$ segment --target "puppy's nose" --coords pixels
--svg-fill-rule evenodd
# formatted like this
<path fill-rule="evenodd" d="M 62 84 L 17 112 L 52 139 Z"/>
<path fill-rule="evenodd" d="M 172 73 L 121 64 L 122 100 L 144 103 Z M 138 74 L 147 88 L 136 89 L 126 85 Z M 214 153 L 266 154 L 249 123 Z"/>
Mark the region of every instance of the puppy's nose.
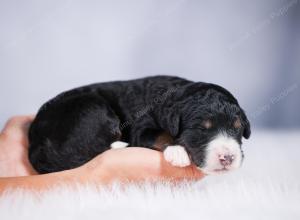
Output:
<path fill-rule="evenodd" d="M 234 159 L 234 155 L 226 154 L 228 155 L 220 155 L 219 158 L 220 163 L 224 166 L 226 166 L 231 165 Z"/>

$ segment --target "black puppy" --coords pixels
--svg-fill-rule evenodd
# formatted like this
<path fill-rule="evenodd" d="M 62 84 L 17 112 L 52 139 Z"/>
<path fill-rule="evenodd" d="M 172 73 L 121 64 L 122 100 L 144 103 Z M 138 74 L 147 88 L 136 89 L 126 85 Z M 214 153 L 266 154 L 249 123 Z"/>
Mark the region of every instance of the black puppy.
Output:
<path fill-rule="evenodd" d="M 186 166 L 193 162 L 205 173 L 216 173 L 234 169 L 240 167 L 243 157 L 241 146 L 242 136 L 249 138 L 251 132 L 249 122 L 245 114 L 232 94 L 220 86 L 201 82 L 197 83 L 177 77 L 165 76 L 156 76 L 136 80 L 111 82 L 95 84 L 75 89 L 62 93 L 42 106 L 30 128 L 29 135 L 30 146 L 29 151 L 29 159 L 35 169 L 41 173 L 54 172 L 77 167 L 85 163 L 97 155 L 109 149 L 129 146 L 138 146 L 156 149 L 154 142 L 162 132 L 166 132 L 173 138 L 173 142 L 159 149 L 164 152 L 165 159 L 176 166 Z"/>

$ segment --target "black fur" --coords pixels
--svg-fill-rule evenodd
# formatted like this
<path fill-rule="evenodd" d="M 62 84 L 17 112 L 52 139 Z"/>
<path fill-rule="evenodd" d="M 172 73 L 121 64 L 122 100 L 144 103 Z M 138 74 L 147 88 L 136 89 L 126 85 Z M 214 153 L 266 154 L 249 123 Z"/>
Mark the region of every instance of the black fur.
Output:
<path fill-rule="evenodd" d="M 217 85 L 205 83 L 197 83 L 177 77 L 165 76 L 156 76 L 136 80 L 111 82 L 95 84 L 75 89 L 62 93 L 42 106 L 30 128 L 29 135 L 30 146 L 29 151 L 29 159 L 35 169 L 40 173 L 53 172 L 78 167 L 109 148 L 110 144 L 118 140 L 130 143 L 130 146 L 139 146 L 151 148 L 157 136 L 163 131 L 167 132 L 174 138 L 174 144 L 180 144 L 184 146 L 195 164 L 199 166 L 203 163 L 206 145 L 211 138 L 221 130 L 225 131 L 241 143 L 242 136 L 249 138 L 251 132 L 249 122 L 244 112 L 240 107 L 236 99 L 225 89 Z M 209 119 L 213 122 L 212 128 L 207 129 L 202 126 L 202 122 Z M 233 122 L 239 117 L 242 125 L 239 129 L 233 127 Z"/>

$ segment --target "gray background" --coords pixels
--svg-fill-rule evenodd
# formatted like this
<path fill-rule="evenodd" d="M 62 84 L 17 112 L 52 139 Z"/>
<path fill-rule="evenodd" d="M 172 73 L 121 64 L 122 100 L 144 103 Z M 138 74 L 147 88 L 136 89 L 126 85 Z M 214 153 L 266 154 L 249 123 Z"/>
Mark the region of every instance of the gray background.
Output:
<path fill-rule="evenodd" d="M 255 127 L 280 128 L 300 128 L 300 72 L 300 0 L 245 1 L 185 0 L 145 1 L 141 0 L 123 1 L 70 1 L 60 0 L 28 1 L 0 0 L 0 96 L 1 100 L 0 113 L 0 127 L 4 124 L 8 117 L 18 114 L 35 113 L 41 104 L 62 91 L 75 87 L 95 82 L 124 79 L 129 79 L 151 75 L 162 74 L 176 75 L 199 81 L 206 81 L 219 84 L 227 88 L 237 97 L 249 116 L 250 120 Z"/>

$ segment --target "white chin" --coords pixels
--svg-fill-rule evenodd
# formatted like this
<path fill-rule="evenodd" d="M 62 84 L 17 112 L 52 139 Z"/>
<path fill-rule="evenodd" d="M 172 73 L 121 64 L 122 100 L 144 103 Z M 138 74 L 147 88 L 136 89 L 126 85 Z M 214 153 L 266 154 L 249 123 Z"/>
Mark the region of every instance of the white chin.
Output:
<path fill-rule="evenodd" d="M 207 175 L 213 175 L 224 174 L 229 172 L 233 170 L 235 169 L 226 169 L 222 168 L 216 169 L 209 169 L 205 168 L 197 167 L 200 171 Z"/>

